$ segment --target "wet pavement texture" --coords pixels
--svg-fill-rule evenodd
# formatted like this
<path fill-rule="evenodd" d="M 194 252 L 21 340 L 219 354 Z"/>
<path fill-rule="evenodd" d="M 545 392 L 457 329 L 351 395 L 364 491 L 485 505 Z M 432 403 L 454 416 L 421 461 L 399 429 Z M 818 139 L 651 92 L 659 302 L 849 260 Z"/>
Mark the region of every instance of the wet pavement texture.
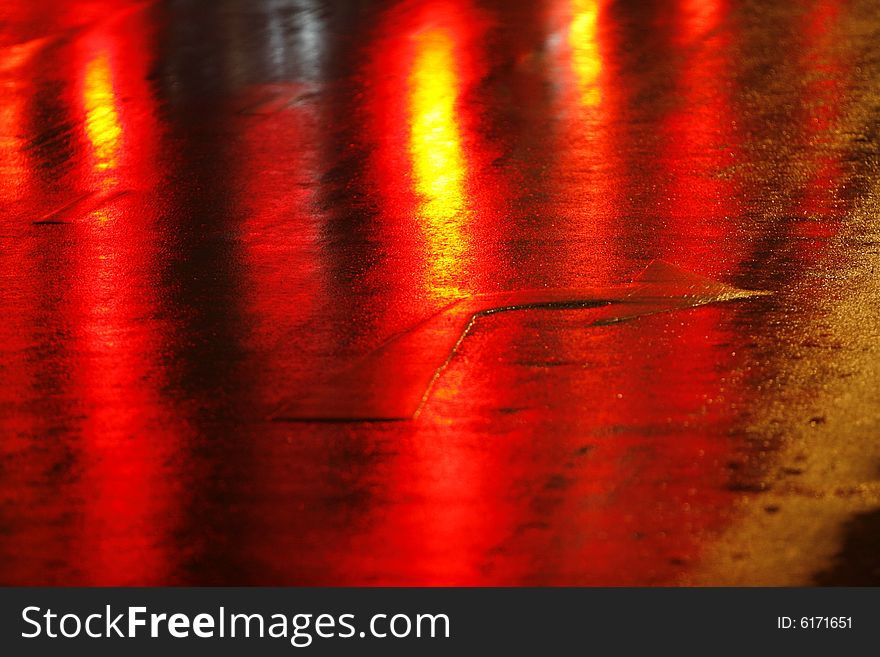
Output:
<path fill-rule="evenodd" d="M 432 585 L 878 584 L 880 565 L 880 7 L 870 0 L 482 1 L 339 2 L 307 0 L 3 0 L 0 13 L 0 582 L 7 584 L 175 584 Z M 672 287 L 650 297 L 664 312 L 626 313 L 626 291 L 652 261 Z M 486 297 L 519 311 L 482 313 Z M 319 413 L 289 411 L 317 394 Z"/>

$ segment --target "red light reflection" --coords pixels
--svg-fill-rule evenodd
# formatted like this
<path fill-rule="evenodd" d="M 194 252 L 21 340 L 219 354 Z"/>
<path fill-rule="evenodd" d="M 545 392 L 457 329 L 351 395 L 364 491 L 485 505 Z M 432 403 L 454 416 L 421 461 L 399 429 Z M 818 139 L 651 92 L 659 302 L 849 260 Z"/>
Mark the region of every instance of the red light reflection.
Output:
<path fill-rule="evenodd" d="M 720 377 L 729 356 L 722 345 L 730 338 L 720 326 L 721 311 L 709 308 L 690 312 L 671 330 L 672 319 L 646 318 L 618 329 L 580 330 L 574 313 L 565 329 L 542 337 L 552 369 L 552 398 L 546 398 L 550 373 L 520 385 L 506 405 L 516 408 L 527 405 L 526 399 L 539 399 L 539 407 L 525 411 L 524 425 L 531 427 L 528 438 L 560 435 L 549 444 L 544 438 L 531 453 L 531 462 L 554 467 L 550 455 L 571 467 L 546 481 L 529 482 L 535 513 L 524 513 L 495 560 L 492 581 L 545 583 L 618 584 L 671 581 L 700 554 L 703 535 L 722 527 L 734 495 L 724 490 L 727 474 L 723 466 L 732 446 L 706 436 L 717 434 L 698 420 L 712 405 L 737 393 L 726 389 Z M 673 187 L 658 201 L 658 220 L 638 209 L 639 222 L 627 215 L 630 191 L 644 182 L 642 171 L 652 165 L 625 161 L 622 154 L 638 152 L 639 131 L 626 128 L 637 98 L 621 72 L 625 48 L 605 2 L 577 1 L 561 4 L 568 45 L 560 49 L 560 116 L 566 117 L 557 139 L 556 206 L 564 221 L 558 230 L 568 241 L 589 246 L 567 255 L 566 261 L 578 263 L 574 270 L 604 282 L 622 278 L 617 267 L 632 260 L 621 249 L 641 246 L 647 257 L 662 257 L 705 274 L 717 272 L 715 258 L 733 266 L 743 256 L 735 244 L 712 241 L 736 210 L 732 184 L 712 179 L 715 169 L 732 163 L 730 152 L 719 147 L 730 115 L 724 98 L 711 95 L 710 75 L 719 73 L 720 43 L 712 46 L 713 63 L 702 70 L 697 62 L 688 63 L 682 81 L 686 109 L 660 126 L 668 148 L 660 155 Z M 504 327 L 513 345 L 503 339 L 481 356 L 498 363 L 509 353 L 534 351 L 533 338 Z M 568 541 L 541 530 L 545 527 L 578 527 L 579 541 Z M 681 223 L 682 230 L 649 230 L 643 222 Z M 703 12 L 695 29 L 706 32 L 715 12 Z M 673 30 L 695 20 L 691 13 L 677 13 Z M 554 412 L 542 414 L 540 400 Z M 536 362 L 534 377 L 544 371 Z"/>
<path fill-rule="evenodd" d="M 728 0 L 679 0 L 676 9 L 675 21 L 679 42 L 684 45 L 688 45 L 700 39 L 708 37 L 718 26 L 724 15 L 728 10 Z"/>
<path fill-rule="evenodd" d="M 381 219 L 384 235 L 393 235 L 406 263 L 403 268 L 421 276 L 420 287 L 427 293 L 428 307 L 487 287 L 494 271 L 490 241 L 477 251 L 474 242 L 485 238 L 498 240 L 499 205 L 504 183 L 488 166 L 493 153 L 477 130 L 480 119 L 470 98 L 484 66 L 479 48 L 486 21 L 469 2 L 422 2 L 387 12 L 368 65 L 368 82 L 372 95 L 367 109 L 375 128 L 376 157 L 373 161 L 376 184 L 384 201 Z"/>
<path fill-rule="evenodd" d="M 30 166 L 25 148 L 26 144 L 22 136 L 25 131 L 27 116 L 27 88 L 21 77 L 12 76 L 8 84 L 4 84 L 4 91 L 0 100 L 0 205 L 5 206 L 20 201 L 27 196 Z M 26 60 L 23 56 L 10 70 L 14 71 L 23 65 Z M 4 73 L 0 71 L 0 81 L 4 81 Z"/>
<path fill-rule="evenodd" d="M 681 106 L 666 117 L 663 127 L 664 145 L 663 157 L 668 173 L 669 186 L 665 213 L 668 217 L 668 230 L 664 231 L 665 240 L 659 255 L 683 266 L 715 276 L 729 275 L 748 255 L 744 244 L 737 239 L 737 223 L 742 212 L 738 184 L 730 172 L 742 160 L 735 118 L 725 85 L 718 82 L 731 79 L 734 65 L 730 58 L 733 40 L 730 31 L 711 34 L 727 9 L 725 0 L 704 1 L 699 12 L 694 12 L 693 2 L 683 1 L 679 10 L 686 44 L 704 38 L 697 45 L 681 47 L 681 54 L 686 56 L 677 81 Z"/>
<path fill-rule="evenodd" d="M 488 21 L 469 1 L 423 2 L 389 11 L 385 16 L 366 68 L 371 96 L 366 109 L 375 146 L 372 173 L 382 206 L 378 220 L 383 242 L 394 255 L 396 266 L 382 289 L 406 308 L 417 298 L 416 319 L 467 293 L 488 291 L 511 264 L 500 261 L 495 246 L 505 234 L 502 210 L 506 182 L 490 165 L 494 153 L 478 126 L 482 120 L 473 97 L 484 66 L 484 36 Z M 474 581 L 480 568 L 475 556 L 498 540 L 498 517 L 486 518 L 479 510 L 458 500 L 479 495 L 482 489 L 493 498 L 499 494 L 491 455 L 474 456 L 466 445 L 474 437 L 468 434 L 460 440 L 440 440 L 431 421 L 406 439 L 409 447 L 382 472 L 382 482 L 393 500 L 420 500 L 397 514 L 380 508 L 364 520 L 370 528 L 358 554 L 352 554 L 343 569 L 357 580 L 371 571 L 399 572 L 400 580 L 439 584 Z"/>
<path fill-rule="evenodd" d="M 76 74 L 75 94 L 80 113 L 84 148 L 78 171 L 81 189 L 97 195 L 99 207 L 82 218 L 70 299 L 63 313 L 72 320 L 77 349 L 70 357 L 71 383 L 80 394 L 84 417 L 80 431 L 80 494 L 88 497 L 77 547 L 84 579 L 91 583 L 168 582 L 173 558 L 168 541 L 177 486 L 169 468 L 182 438 L 162 397 L 163 334 L 161 321 L 144 321 L 157 315 L 160 304 L 155 216 L 139 191 L 156 178 L 158 129 L 154 113 L 154 101 L 146 80 L 150 63 L 148 42 L 152 33 L 140 14 L 133 14 L 128 20 L 93 30 L 75 43 L 72 70 Z"/>
<path fill-rule="evenodd" d="M 619 158 L 617 141 L 629 137 L 619 131 L 626 91 L 617 77 L 613 35 L 607 28 L 607 3 L 602 0 L 572 0 L 557 3 L 550 15 L 550 33 L 563 36 L 556 47 L 559 98 L 558 115 L 564 118 L 553 140 L 552 152 L 557 153 L 552 182 L 553 205 L 548 211 L 561 219 L 547 228 L 565 248 L 565 271 L 575 273 L 579 278 L 575 281 L 564 280 L 560 284 L 612 284 L 628 274 L 614 265 L 622 262 L 614 236 L 620 228 L 619 219 L 625 189 L 626 163 Z"/>
<path fill-rule="evenodd" d="M 845 112 L 842 104 L 845 97 L 846 66 L 837 49 L 832 30 L 840 19 L 840 5 L 832 0 L 816 0 L 804 16 L 804 37 L 813 47 L 799 59 L 799 67 L 806 81 L 802 97 L 810 101 L 802 103 L 801 121 L 803 146 L 807 154 L 810 173 L 803 185 L 800 200 L 793 214 L 800 220 L 795 227 L 799 235 L 806 238 L 802 255 L 812 260 L 818 258 L 827 248 L 828 240 L 837 233 L 847 208 L 841 196 L 847 172 L 834 145 L 834 128 Z"/>

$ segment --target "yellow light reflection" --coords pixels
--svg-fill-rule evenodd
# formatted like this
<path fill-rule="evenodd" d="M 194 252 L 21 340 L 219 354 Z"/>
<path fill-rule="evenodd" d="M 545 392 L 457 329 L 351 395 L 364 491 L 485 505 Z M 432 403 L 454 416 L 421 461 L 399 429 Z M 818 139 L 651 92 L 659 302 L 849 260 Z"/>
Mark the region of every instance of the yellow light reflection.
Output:
<path fill-rule="evenodd" d="M 85 75 L 83 98 L 86 116 L 85 123 L 86 134 L 93 148 L 95 158 L 94 171 L 99 172 L 109 172 L 117 167 L 121 145 L 122 131 L 113 88 L 111 70 L 107 53 L 102 51 L 87 64 Z M 114 181 L 105 177 L 102 181 L 103 187 L 110 187 Z"/>
<path fill-rule="evenodd" d="M 436 28 L 420 33 L 416 38 L 416 54 L 409 80 L 410 145 L 415 189 L 420 198 L 419 213 L 425 232 L 431 278 L 431 291 L 443 297 L 459 296 L 462 292 L 453 282 L 461 271 L 461 259 L 467 249 L 462 230 L 468 212 L 465 187 L 466 169 L 456 111 L 460 82 L 455 65 L 455 51 L 453 39 L 447 30 Z"/>
<path fill-rule="evenodd" d="M 599 4 L 598 0 L 572 0 L 572 18 L 569 29 L 569 44 L 572 50 L 572 64 L 577 80 L 582 104 L 588 106 L 594 106 L 599 104 L 601 100 L 601 89 L 599 83 L 599 77 L 602 70 L 602 63 L 597 36 L 598 26 Z"/>

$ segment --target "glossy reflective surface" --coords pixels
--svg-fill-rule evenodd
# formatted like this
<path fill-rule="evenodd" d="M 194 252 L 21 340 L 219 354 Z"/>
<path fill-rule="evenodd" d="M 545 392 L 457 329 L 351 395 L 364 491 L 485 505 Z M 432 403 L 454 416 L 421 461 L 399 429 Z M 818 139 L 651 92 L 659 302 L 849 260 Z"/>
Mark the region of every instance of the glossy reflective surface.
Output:
<path fill-rule="evenodd" d="M 671 2 L 584 0 L 413 0 L 409 2 L 6 0 L 0 8 L 0 501 L 0 583 L 31 584 L 876 584 L 880 497 L 880 335 L 878 263 L 880 11 L 869 1 L 678 0 Z M 279 411 L 333 379 L 463 299 L 525 290 L 616 289 L 657 258 L 735 288 L 772 293 L 597 326 L 595 308 L 541 308 L 485 316 L 472 326 L 413 421 L 279 422 Z M 338 387 L 341 407 L 365 394 L 394 406 L 409 369 L 426 355 L 417 346 L 392 366 Z"/>

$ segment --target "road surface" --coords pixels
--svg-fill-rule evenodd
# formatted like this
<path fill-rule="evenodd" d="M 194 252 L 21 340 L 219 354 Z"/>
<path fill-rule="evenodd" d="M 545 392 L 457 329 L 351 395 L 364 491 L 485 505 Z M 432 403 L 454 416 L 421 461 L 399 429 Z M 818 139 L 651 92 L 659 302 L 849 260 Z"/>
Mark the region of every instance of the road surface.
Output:
<path fill-rule="evenodd" d="M 413 0 L 399 3 L 302 0 L 4 0 L 0 13 L 0 582 L 5 584 L 522 585 L 880 585 L 880 9 L 871 0 L 677 0 L 667 3 L 630 0 Z M 685 278 L 652 298 L 665 312 L 625 312 L 626 289 L 651 262 L 666 263 Z M 316 396 L 328 413 L 296 412 L 298 401 Z"/>

